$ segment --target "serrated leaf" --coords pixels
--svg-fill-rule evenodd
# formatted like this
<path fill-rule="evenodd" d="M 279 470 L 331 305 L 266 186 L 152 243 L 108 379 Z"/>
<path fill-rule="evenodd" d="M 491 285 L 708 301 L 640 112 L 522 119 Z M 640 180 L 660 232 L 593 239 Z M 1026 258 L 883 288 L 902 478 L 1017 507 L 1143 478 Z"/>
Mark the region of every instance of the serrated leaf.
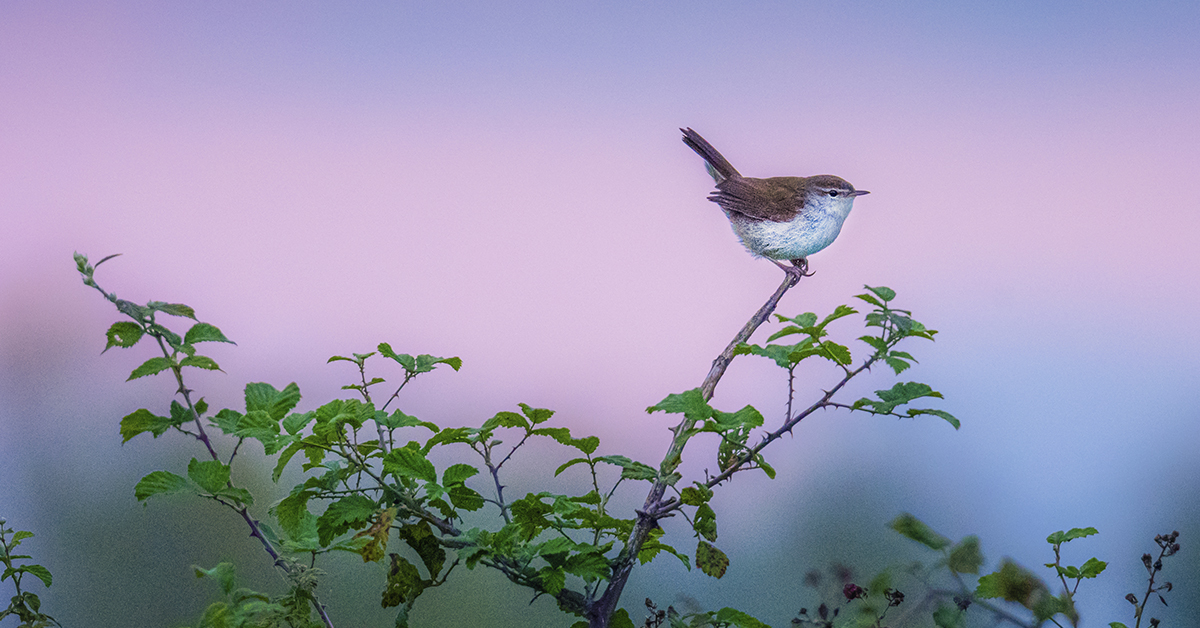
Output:
<path fill-rule="evenodd" d="M 395 410 L 389 416 L 377 411 L 374 420 L 378 423 L 390 429 L 421 426 L 433 432 L 438 432 L 440 428 L 436 425 L 430 422 L 423 421 L 414 416 L 408 415 L 399 410 Z"/>
<path fill-rule="evenodd" d="M 172 366 L 172 361 L 165 357 L 155 357 L 148 360 L 133 370 L 126 381 L 130 381 L 144 376 L 153 375 L 168 369 Z"/>
<path fill-rule="evenodd" d="M 258 410 L 266 412 L 273 421 L 281 421 L 300 401 L 301 395 L 296 383 L 290 383 L 282 390 L 277 390 L 268 383 L 248 383 L 244 389 L 244 395 L 247 412 Z"/>
<path fill-rule="evenodd" d="M 1085 538 L 1089 536 L 1098 534 L 1097 528 L 1092 527 L 1085 528 L 1073 528 L 1066 532 L 1063 538 L 1062 542 L 1068 542 L 1080 538 Z"/>
<path fill-rule="evenodd" d="M 704 399 L 699 387 L 677 394 L 670 394 L 656 405 L 647 408 L 648 413 L 659 411 L 670 413 L 683 413 L 687 419 L 695 421 L 702 421 L 712 416 L 713 410 Z"/>
<path fill-rule="evenodd" d="M 170 315 L 195 319 L 195 313 L 193 308 L 184 304 L 175 304 L 156 301 L 151 301 L 146 305 L 149 309 L 163 312 Z"/>
<path fill-rule="evenodd" d="M 218 364 L 213 360 L 207 356 L 195 355 L 184 357 L 179 363 L 181 367 L 186 366 L 194 367 L 209 370 L 220 370 Z"/>
<path fill-rule="evenodd" d="M 217 327 L 208 323 L 199 322 L 194 325 L 185 333 L 184 342 L 188 344 L 193 344 L 201 342 L 222 342 L 237 345 L 233 341 L 229 340 Z"/>
<path fill-rule="evenodd" d="M 443 485 L 447 487 L 457 484 L 462 484 L 465 480 L 478 474 L 479 470 L 467 464 L 458 463 L 447 468 L 443 473 Z"/>
<path fill-rule="evenodd" d="M 598 457 L 594 460 L 623 467 L 621 477 L 627 479 L 654 481 L 657 477 L 657 472 L 650 466 L 640 462 L 633 461 L 626 457 L 617 455 L 611 455 Z"/>
<path fill-rule="evenodd" d="M 282 500 L 274 506 L 272 510 L 282 529 L 292 541 L 311 539 L 314 543 L 317 539 L 316 524 L 316 517 L 307 508 L 307 503 L 313 494 L 306 491 L 297 491 Z"/>
<path fill-rule="evenodd" d="M 529 424 L 526 418 L 520 414 L 509 411 L 501 411 L 494 416 L 483 423 L 481 429 L 486 431 L 496 429 L 497 427 L 516 428 L 528 428 Z"/>
<path fill-rule="evenodd" d="M 715 511 L 706 503 L 702 503 L 697 508 L 693 521 L 693 528 L 696 533 L 709 541 L 715 541 L 717 538 L 717 531 L 715 517 Z"/>
<path fill-rule="evenodd" d="M 135 496 L 139 502 L 155 495 L 164 495 L 191 491 L 192 487 L 185 478 L 166 471 L 155 471 L 143 477 L 135 487 Z"/>
<path fill-rule="evenodd" d="M 350 495 L 330 503 L 325 512 L 317 518 L 317 528 L 320 544 L 325 547 L 335 538 L 351 529 L 363 528 L 375 515 L 377 508 L 375 501 L 362 495 Z"/>
<path fill-rule="evenodd" d="M 52 583 L 52 576 L 49 570 L 42 565 L 34 564 L 24 565 L 17 568 L 17 571 L 28 573 L 40 579 L 46 587 L 50 587 Z"/>
<path fill-rule="evenodd" d="M 718 579 L 723 577 L 729 564 L 729 559 L 723 552 L 704 540 L 699 540 L 695 556 L 695 564 L 705 574 Z"/>
<path fill-rule="evenodd" d="M 700 486 L 685 487 L 681 492 L 681 503 L 685 505 L 694 506 L 699 506 L 706 503 L 711 498 L 713 494 L 712 490 L 705 486 L 699 485 Z"/>
<path fill-rule="evenodd" d="M 586 463 L 589 461 L 585 458 L 575 458 L 559 466 L 556 470 L 554 474 L 555 478 L 559 475 L 564 471 L 572 466 L 582 463 Z"/>
<path fill-rule="evenodd" d="M 315 418 L 316 414 L 312 411 L 300 414 L 294 413 L 289 415 L 283 420 L 281 424 L 284 430 L 289 434 L 294 435 L 300 432 L 303 428 Z"/>
<path fill-rule="evenodd" d="M 950 544 L 950 540 L 934 531 L 923 522 L 910 514 L 904 513 L 890 523 L 889 527 L 910 539 L 916 541 L 936 550 L 940 550 Z"/>
<path fill-rule="evenodd" d="M 230 478 L 230 467 L 216 460 L 201 461 L 193 457 L 188 465 L 188 477 L 201 488 L 210 493 L 216 493 L 226 488 Z"/>
<path fill-rule="evenodd" d="M 607 559 L 601 554 L 593 550 L 571 555 L 567 558 L 564 568 L 567 572 L 577 576 L 589 583 L 598 579 L 608 579 L 611 575 L 611 568 Z"/>
<path fill-rule="evenodd" d="M 885 302 L 894 300 L 896 295 L 895 291 L 883 286 L 875 287 L 864 285 L 864 288 L 870 291 Z"/>
<path fill-rule="evenodd" d="M 892 413 L 897 406 L 903 405 L 913 400 L 924 397 L 943 398 L 943 395 L 925 384 L 917 382 L 902 382 L 894 385 L 891 389 L 875 391 L 878 396 L 879 400 L 864 398 L 854 403 L 855 409 L 866 409 L 872 413 L 887 414 Z"/>
<path fill-rule="evenodd" d="M 826 341 L 821 343 L 820 347 L 822 356 L 840 365 L 847 365 L 851 363 L 852 357 L 848 348 L 842 345 L 830 341 Z"/>
<path fill-rule="evenodd" d="M 551 595 L 557 595 L 565 587 L 565 570 L 561 567 L 545 567 L 538 572 L 538 580 L 545 591 Z"/>
<path fill-rule="evenodd" d="M 385 472 L 401 477 L 408 477 L 423 480 L 427 482 L 436 482 L 436 471 L 434 467 L 419 450 L 404 447 L 394 449 L 384 457 L 383 466 Z"/>
<path fill-rule="evenodd" d="M 459 357 L 443 358 L 426 354 L 422 354 L 417 356 L 414 363 L 414 369 L 412 369 L 414 373 L 422 373 L 432 371 L 437 364 L 446 364 L 456 371 L 460 370 L 462 362 Z"/>
<path fill-rule="evenodd" d="M 138 342 L 144 334 L 141 326 L 136 323 L 129 321 L 121 321 L 113 324 L 106 332 L 107 342 L 104 351 L 106 351 L 110 348 L 115 347 L 127 348 L 132 346 Z"/>
<path fill-rule="evenodd" d="M 556 411 L 542 408 L 535 408 L 524 403 L 519 403 L 522 412 L 530 421 L 534 425 L 542 423 L 550 419 Z"/>
<path fill-rule="evenodd" d="M 145 432 L 151 432 L 155 439 L 176 423 L 167 417 L 157 416 L 145 409 L 140 409 L 123 418 L 120 423 L 120 432 L 123 444 L 139 434 Z"/>
<path fill-rule="evenodd" d="M 913 417 L 921 415 L 929 415 L 936 416 L 945 420 L 949 423 L 956 429 L 960 429 L 960 421 L 951 414 L 942 410 L 930 409 L 909 409 L 907 412 L 908 416 Z"/>
<path fill-rule="evenodd" d="M 445 551 L 432 532 L 428 523 L 421 522 L 402 526 L 398 531 L 399 538 L 409 545 L 418 554 L 427 570 L 431 579 L 437 578 L 444 565 L 446 557 Z"/>
<path fill-rule="evenodd" d="M 1095 578 L 1106 569 L 1107 563 L 1092 557 L 1087 560 L 1081 567 L 1079 571 L 1082 578 Z"/>

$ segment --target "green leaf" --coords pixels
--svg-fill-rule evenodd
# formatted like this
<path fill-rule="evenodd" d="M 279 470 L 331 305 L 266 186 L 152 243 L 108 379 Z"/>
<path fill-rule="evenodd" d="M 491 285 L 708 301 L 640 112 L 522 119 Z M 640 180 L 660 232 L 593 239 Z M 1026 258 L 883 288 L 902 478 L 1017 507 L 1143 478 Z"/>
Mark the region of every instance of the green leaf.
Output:
<path fill-rule="evenodd" d="M 695 561 L 696 565 L 705 574 L 718 579 L 724 575 L 729 564 L 729 559 L 723 552 L 712 545 L 703 540 L 699 540 L 695 556 Z"/>
<path fill-rule="evenodd" d="M 478 510 L 484 506 L 484 499 L 479 493 L 461 483 L 456 485 L 448 487 L 447 492 L 451 502 L 455 507 L 463 510 L 472 511 Z"/>
<path fill-rule="evenodd" d="M 457 357 L 446 358 L 436 357 L 431 355 L 424 354 L 416 356 L 414 372 L 420 373 L 432 371 L 437 364 L 446 364 L 456 371 L 460 370 L 462 363 L 461 359 Z"/>
<path fill-rule="evenodd" d="M 399 477 L 407 477 L 419 479 L 429 482 L 436 482 L 436 471 L 434 467 L 419 450 L 405 447 L 394 449 L 383 458 L 383 468 L 385 473 L 389 473 Z"/>
<path fill-rule="evenodd" d="M 307 503 L 313 494 L 306 491 L 296 491 L 278 503 L 272 510 L 285 534 L 293 540 L 299 540 L 311 537 L 313 541 L 317 541 L 316 524 L 316 517 L 307 508 Z"/>
<path fill-rule="evenodd" d="M 285 431 L 289 434 L 294 435 L 298 433 L 309 423 L 315 418 L 316 414 L 312 411 L 300 414 L 294 413 L 289 415 L 283 420 L 282 425 Z"/>
<path fill-rule="evenodd" d="M 148 360 L 138 367 L 134 369 L 126 381 L 130 381 L 142 377 L 155 374 L 171 368 L 172 364 L 171 360 L 165 357 L 155 357 Z"/>
<path fill-rule="evenodd" d="M 1080 569 L 1080 577 L 1085 578 L 1094 578 L 1104 571 L 1108 564 L 1093 557 L 1087 560 Z"/>
<path fill-rule="evenodd" d="M 927 397 L 943 398 L 942 394 L 935 391 L 926 384 L 915 382 L 896 383 L 891 389 L 875 391 L 879 398 L 879 401 L 864 398 L 854 403 L 854 409 L 865 409 L 870 412 L 881 414 L 891 414 L 897 406 L 903 405 L 918 398 Z"/>
<path fill-rule="evenodd" d="M 682 554 L 671 546 L 655 540 L 658 537 L 653 537 L 644 543 L 638 554 L 638 559 L 641 564 L 645 564 L 652 561 L 661 551 L 667 552 L 679 559 L 690 572 L 691 566 L 688 556 Z"/>
<path fill-rule="evenodd" d="M 187 356 L 180 361 L 180 366 L 187 366 L 199 368 L 207 370 L 220 370 L 218 364 L 208 356 L 194 355 L 192 356 Z"/>
<path fill-rule="evenodd" d="M 693 519 L 694 523 L 693 527 L 696 533 L 709 541 L 715 541 L 717 537 L 715 514 L 714 510 L 706 502 L 697 507 L 697 510 Z"/>
<path fill-rule="evenodd" d="M 889 525 L 892 529 L 909 538 L 936 550 L 942 549 L 950 544 L 950 540 L 934 531 L 924 523 L 909 513 L 904 513 L 892 521 Z"/>
<path fill-rule="evenodd" d="M 564 471 L 574 465 L 588 462 L 588 458 L 575 458 L 559 466 L 556 470 L 554 474 L 555 478 L 559 475 Z"/>
<path fill-rule="evenodd" d="M 537 425 L 550 419 L 555 414 L 553 410 L 538 408 L 534 408 L 524 403 L 519 403 L 523 414 L 529 419 L 532 424 Z"/>
<path fill-rule="evenodd" d="M 399 410 L 395 410 L 391 415 L 386 415 L 381 412 L 376 413 L 374 420 L 381 425 L 390 429 L 421 426 L 433 432 L 438 432 L 440 428 L 436 425 L 430 422 L 423 421 L 413 416 L 408 415 Z"/>
<path fill-rule="evenodd" d="M 107 341 L 104 351 L 115 346 L 123 348 L 131 347 L 139 341 L 144 334 L 141 326 L 136 323 L 130 321 L 116 322 L 106 331 Z"/>
<path fill-rule="evenodd" d="M 939 417 L 945 420 L 949 423 L 956 429 L 960 429 L 960 421 L 951 414 L 944 411 L 932 409 L 908 409 L 907 413 L 909 417 L 914 417 L 920 415 L 930 415 Z"/>
<path fill-rule="evenodd" d="M 523 539 L 529 541 L 536 537 L 541 531 L 549 527 L 552 523 L 545 517 L 553 511 L 553 506 L 543 502 L 541 498 L 550 494 L 535 494 L 531 493 L 511 504 L 512 522 L 517 525 Z"/>
<path fill-rule="evenodd" d="M 404 541 L 417 552 L 428 572 L 431 579 L 435 579 L 440 573 L 444 565 L 446 557 L 445 551 L 439 543 L 437 538 L 432 532 L 428 523 L 420 522 L 399 527 L 398 534 L 399 538 Z"/>
<path fill-rule="evenodd" d="M 460 463 L 451 466 L 446 469 L 443 474 L 443 485 L 447 487 L 457 484 L 463 484 L 465 480 L 478 474 L 479 470 L 469 465 Z"/>
<path fill-rule="evenodd" d="M 1046 540 L 1052 544 L 1059 544 L 1080 538 L 1085 538 L 1089 536 L 1098 534 L 1098 530 L 1093 527 L 1085 528 L 1073 528 L 1066 532 L 1059 531 L 1049 536 Z"/>
<path fill-rule="evenodd" d="M 16 571 L 28 573 L 40 579 L 46 587 L 50 587 L 52 583 L 52 576 L 49 570 L 42 565 L 34 564 L 30 564 L 16 568 Z"/>
<path fill-rule="evenodd" d="M 244 393 L 247 412 L 259 410 L 267 413 L 274 422 L 282 421 L 288 413 L 293 410 L 300 401 L 301 397 L 297 384 L 293 382 L 289 384 L 281 391 L 266 383 L 250 383 L 245 386 Z"/>
<path fill-rule="evenodd" d="M 378 509 L 375 501 L 362 495 L 349 495 L 329 504 L 325 512 L 317 518 L 317 527 L 320 545 L 326 546 L 335 538 L 351 529 L 358 529 L 366 526 L 375 514 Z"/>
<path fill-rule="evenodd" d="M 702 421 L 712 416 L 714 411 L 704 399 L 699 387 L 677 394 L 670 394 L 663 400 L 656 405 L 647 408 L 648 413 L 659 411 L 670 413 L 683 413 L 689 419 L 695 421 Z"/>
<path fill-rule="evenodd" d="M 621 477 L 627 479 L 654 481 L 658 475 L 656 471 L 650 466 L 640 462 L 633 461 L 626 457 L 618 455 L 612 455 L 598 457 L 594 460 L 623 467 Z"/>
<path fill-rule="evenodd" d="M 529 424 L 526 418 L 519 414 L 508 411 L 501 411 L 494 416 L 483 423 L 481 429 L 485 431 L 495 430 L 497 427 L 516 428 L 528 428 Z"/>
<path fill-rule="evenodd" d="M 192 490 L 192 486 L 182 477 L 166 471 L 155 471 L 143 477 L 135 487 L 135 495 L 138 501 L 142 501 L 154 495 L 163 494 L 173 494 Z"/>
<path fill-rule="evenodd" d="M 722 432 L 734 429 L 761 427 L 764 423 L 763 415 L 751 405 L 747 405 L 732 414 L 714 409 L 712 415 L 714 426 Z"/>
<path fill-rule="evenodd" d="M 974 574 L 978 573 L 984 559 L 980 549 L 979 539 L 975 536 L 967 536 L 951 549 L 947 565 L 953 572 Z"/>
<path fill-rule="evenodd" d="M 223 333 L 216 327 L 207 323 L 199 322 L 194 325 L 185 333 L 184 342 L 188 344 L 192 344 L 211 341 L 235 344 L 223 335 Z"/>
<path fill-rule="evenodd" d="M 821 343 L 820 347 L 822 356 L 840 365 L 847 365 L 851 363 L 852 359 L 851 353 L 847 347 L 830 341 L 826 341 Z"/>
<path fill-rule="evenodd" d="M 227 487 L 230 477 L 230 467 L 216 460 L 201 461 L 193 457 L 188 465 L 188 477 L 204 490 L 210 493 L 216 493 Z"/>
<path fill-rule="evenodd" d="M 565 587 L 565 570 L 561 567 L 545 567 L 538 572 L 538 579 L 543 589 L 551 595 L 557 595 Z"/>
<path fill-rule="evenodd" d="M 870 291 L 884 301 L 890 301 L 895 300 L 896 292 L 886 287 L 873 287 L 864 285 L 864 288 Z"/>
<path fill-rule="evenodd" d="M 681 492 L 681 504 L 693 506 L 700 506 L 710 500 L 713 495 L 713 491 L 709 488 L 697 482 L 696 486 L 683 488 Z"/>
<path fill-rule="evenodd" d="M 155 439 L 176 423 L 168 418 L 155 415 L 145 409 L 140 409 L 123 418 L 120 423 L 120 432 L 123 444 L 139 434 L 145 432 L 151 432 Z"/>
<path fill-rule="evenodd" d="M 175 304 L 156 301 L 151 301 L 146 305 L 149 309 L 163 312 L 170 315 L 195 319 L 195 313 L 192 307 L 182 304 Z"/>
<path fill-rule="evenodd" d="M 611 568 L 607 559 L 593 547 L 592 551 L 586 551 L 572 555 L 567 559 L 564 567 L 566 571 L 583 579 L 588 583 L 599 579 L 608 579 L 611 575 Z"/>

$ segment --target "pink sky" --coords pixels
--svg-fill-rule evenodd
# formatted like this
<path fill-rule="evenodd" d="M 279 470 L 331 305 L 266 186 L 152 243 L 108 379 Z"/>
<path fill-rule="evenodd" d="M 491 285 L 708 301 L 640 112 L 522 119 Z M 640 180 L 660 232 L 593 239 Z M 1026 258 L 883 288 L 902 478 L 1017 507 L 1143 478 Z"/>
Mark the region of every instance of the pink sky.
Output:
<path fill-rule="evenodd" d="M 747 513 L 815 548 L 831 544 L 860 506 L 879 518 L 852 524 L 875 531 L 901 510 L 911 510 L 952 536 L 980 534 L 991 559 L 1006 553 L 1033 567 L 1047 560 L 1041 539 L 1054 530 L 1093 524 L 1103 533 L 1085 552 L 1112 561 L 1114 573 L 1088 590 L 1086 627 L 1127 619 L 1120 597 L 1137 583 L 1137 558 L 1157 532 L 1200 533 L 1194 524 L 1197 426 L 1200 195 L 1200 9 L 1180 3 L 1052 8 L 1033 2 L 982 13 L 928 2 L 903 10 L 860 3 L 835 9 L 801 4 L 602 6 L 268 7 L 232 3 L 133 3 L 0 5 L 0 457 L 20 460 L 17 483 L 0 481 L 0 515 L 49 539 L 72 534 L 70 506 L 43 504 L 25 484 L 46 465 L 88 475 L 103 460 L 133 466 L 162 443 L 120 446 L 116 420 L 142 403 L 165 406 L 169 382 L 120 383 L 145 354 L 97 355 L 114 312 L 77 282 L 70 252 L 125 255 L 102 268 L 101 283 L 126 299 L 185 301 L 240 344 L 212 350 L 226 372 L 198 380 L 231 405 L 245 381 L 298 382 L 310 403 L 336 395 L 346 373 L 323 362 L 388 341 L 399 351 L 462 356 L 462 373 L 430 375 L 408 398 L 409 411 L 442 424 L 473 423 L 523 402 L 557 409 L 564 425 L 600 436 L 605 450 L 656 461 L 666 446 L 665 418 L 642 411 L 666 395 L 698 385 L 716 354 L 780 280 L 778 269 L 741 251 L 718 208 L 704 199 L 712 184 L 676 129 L 693 126 L 749 176 L 839 174 L 872 195 L 859 199 L 837 242 L 810 260 L 817 273 L 786 298 L 780 312 L 828 311 L 867 284 L 891 286 L 940 339 L 912 347 L 922 364 L 905 376 L 939 388 L 964 427 L 957 433 L 936 419 L 906 422 L 828 415 L 775 447 L 780 480 L 745 479 L 725 498 L 727 543 L 754 545 Z M 729 410 L 749 403 L 778 414 L 784 382 L 776 371 L 746 359 L 733 367 L 714 401 Z M 746 592 L 754 574 L 733 573 L 718 585 L 664 566 L 629 595 L 737 591 L 751 613 L 772 603 Z M 132 482 L 117 472 L 86 480 L 130 502 Z M 837 505 L 839 483 L 862 493 L 854 507 Z M 835 554 L 815 549 L 796 558 L 818 568 Z M 762 505 L 779 492 L 796 497 L 782 510 Z M 770 608 L 762 618 L 782 625 L 793 610 Z M 66 594 L 52 590 L 42 597 L 69 608 Z M 879 372 L 861 391 L 891 386 Z"/>

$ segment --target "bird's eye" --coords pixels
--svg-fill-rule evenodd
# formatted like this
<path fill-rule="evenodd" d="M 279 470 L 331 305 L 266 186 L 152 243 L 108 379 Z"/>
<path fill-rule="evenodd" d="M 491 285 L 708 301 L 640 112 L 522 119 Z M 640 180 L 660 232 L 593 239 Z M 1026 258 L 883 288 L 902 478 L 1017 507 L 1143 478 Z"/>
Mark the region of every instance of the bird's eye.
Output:
<path fill-rule="evenodd" d="M 839 195 L 839 191 L 837 190 L 829 190 L 828 192 L 829 196 L 834 197 L 840 196 Z"/>

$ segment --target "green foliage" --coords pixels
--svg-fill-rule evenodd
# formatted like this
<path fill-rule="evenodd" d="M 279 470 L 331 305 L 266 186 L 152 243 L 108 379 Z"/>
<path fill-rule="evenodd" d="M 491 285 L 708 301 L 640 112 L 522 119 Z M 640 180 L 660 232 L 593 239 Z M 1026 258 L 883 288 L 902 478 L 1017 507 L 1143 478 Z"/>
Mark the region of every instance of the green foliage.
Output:
<path fill-rule="evenodd" d="M 775 476 L 762 451 L 816 409 L 835 408 L 894 416 L 935 415 L 958 427 L 958 420 L 942 410 L 904 407 L 917 399 L 943 397 L 924 383 L 902 383 L 850 404 L 834 400 L 845 383 L 883 361 L 898 375 L 917 361 L 896 345 L 909 337 L 932 339 L 935 333 L 890 304 L 895 291 L 870 287 L 858 298 L 874 308 L 865 315 L 869 355 L 856 364 L 850 348 L 830 338 L 835 323 L 859 312 L 844 304 L 822 319 L 812 313 L 776 318 L 785 325 L 762 346 L 735 341 L 728 354 L 764 356 L 788 372 L 788 414 L 774 424 L 752 405 L 728 412 L 709 405 L 712 384 L 669 395 L 646 411 L 678 415 L 670 447 L 659 464 L 648 464 L 617 453 L 600 454 L 600 439 L 554 424 L 555 411 L 522 403 L 470 425 L 442 427 L 398 409 L 403 389 L 419 376 L 463 367 L 461 358 L 398 353 L 386 342 L 369 352 L 330 356 L 327 363 L 354 368 L 347 398 L 331 399 L 298 413 L 302 393 L 294 382 L 280 389 L 262 382 L 246 384 L 242 408 L 211 409 L 184 383 L 188 367 L 217 371 L 216 361 L 195 351 L 199 342 L 230 342 L 216 326 L 198 320 L 190 306 L 153 301 L 141 306 L 102 291 L 85 256 L 75 256 L 84 284 L 101 292 L 127 318 L 106 331 L 106 348 L 129 348 L 150 337 L 161 352 L 134 369 L 129 380 L 170 372 L 178 395 L 165 417 L 143 407 L 121 419 L 120 430 L 124 443 L 145 432 L 156 438 L 172 430 L 200 442 L 206 455 L 190 460 L 185 475 L 163 470 L 148 474 L 134 487 L 138 501 L 184 492 L 204 497 L 240 515 L 291 584 L 285 595 L 274 597 L 237 588 L 231 564 L 195 572 L 217 583 L 223 599 L 207 609 L 200 626 L 306 626 L 324 612 L 315 594 L 320 571 L 311 567 L 320 555 L 334 551 L 355 552 L 366 562 L 389 561 L 380 604 L 396 610 L 396 626 L 404 626 L 423 591 L 442 585 L 458 564 L 496 569 L 514 584 L 553 598 L 565 612 L 585 617 L 603 599 L 610 584 L 623 586 L 631 568 L 667 554 L 711 577 L 722 578 L 731 561 L 718 547 L 714 490 L 737 472 L 754 469 Z M 563 455 L 553 475 L 570 473 L 591 485 L 580 492 L 531 491 L 516 499 L 505 495 L 504 466 L 529 440 L 540 438 L 555 442 Z M 250 513 L 254 496 L 233 482 L 237 454 L 246 440 L 257 441 L 274 461 L 272 479 L 278 483 L 290 469 L 301 478 L 270 510 L 275 522 L 268 526 Z M 794 369 L 810 357 L 826 362 L 842 379 L 807 408 L 794 413 Z M 947 563 L 958 573 L 977 573 L 982 561 L 977 540 L 967 539 L 952 547 L 914 519 L 896 528 L 933 548 L 948 552 Z M 716 436 L 714 474 L 685 482 L 680 469 L 684 448 L 696 434 Z M 621 486 L 649 488 L 645 509 L 626 519 L 612 515 L 609 503 Z M 667 531 L 657 523 L 679 511 L 698 543 L 692 558 L 666 542 Z M 690 616 L 694 625 L 759 627 L 765 625 L 744 612 L 728 608 Z M 610 626 L 634 626 L 629 614 L 612 603 L 604 613 Z M 159 321 L 160 314 L 195 321 L 181 336 Z M 468 511 L 492 515 L 491 524 L 462 529 Z"/>
<path fill-rule="evenodd" d="M 0 583 L 11 581 L 15 590 L 7 608 L 0 610 L 0 621 L 9 616 L 14 616 L 22 622 L 20 626 L 34 628 L 60 624 L 51 616 L 41 612 L 41 599 L 33 592 L 22 588 L 26 575 L 32 576 L 48 588 L 53 584 L 52 574 L 47 568 L 39 564 L 19 564 L 19 561 L 31 559 L 30 555 L 17 554 L 13 551 L 26 540 L 34 537 L 34 533 L 27 531 L 18 531 L 8 527 L 6 519 L 0 517 L 0 563 L 3 567 L 3 571 L 0 575 Z"/>

